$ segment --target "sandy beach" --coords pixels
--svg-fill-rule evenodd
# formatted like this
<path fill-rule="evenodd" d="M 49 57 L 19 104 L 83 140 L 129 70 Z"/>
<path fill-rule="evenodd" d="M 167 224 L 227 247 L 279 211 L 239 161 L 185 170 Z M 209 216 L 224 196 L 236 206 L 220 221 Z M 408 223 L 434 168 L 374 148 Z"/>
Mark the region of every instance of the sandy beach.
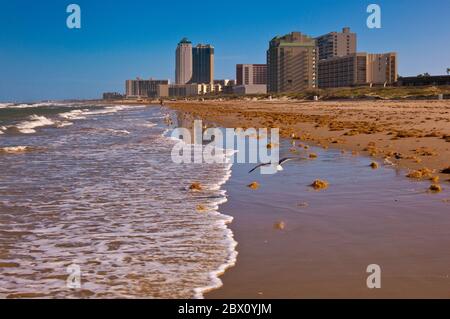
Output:
<path fill-rule="evenodd" d="M 199 117 L 209 124 L 225 127 L 279 127 L 284 137 L 280 146 L 281 156 L 300 156 L 308 160 L 289 164 L 285 171 L 272 176 L 248 174 L 251 164 L 234 164 L 230 180 L 224 185 L 229 201 L 220 206 L 221 213 L 235 217 L 230 227 L 238 244 L 237 264 L 222 276 L 224 286 L 205 295 L 208 298 L 448 298 L 450 281 L 449 269 L 450 257 L 445 252 L 450 242 L 448 231 L 450 225 L 448 181 L 450 176 L 439 172 L 449 166 L 450 104 L 444 101 L 299 102 L 241 101 L 209 102 L 170 102 L 170 107 L 181 112 L 180 116 L 187 122 Z M 369 290 L 366 285 L 366 267 L 371 264 L 379 264 L 383 271 L 383 289 Z M 315 179 L 325 180 L 330 184 L 326 190 L 316 191 L 309 186 Z M 431 184 L 442 185 L 442 191 L 436 194 L 428 190 Z M 406 178 L 415 169 L 425 173 L 419 178 Z M 380 163 L 376 170 L 369 167 L 373 161 Z M 259 186 L 256 190 L 247 186 L 255 181 Z M 292 148 L 292 134 L 296 137 Z M 308 158 L 312 152 L 318 157 Z"/>

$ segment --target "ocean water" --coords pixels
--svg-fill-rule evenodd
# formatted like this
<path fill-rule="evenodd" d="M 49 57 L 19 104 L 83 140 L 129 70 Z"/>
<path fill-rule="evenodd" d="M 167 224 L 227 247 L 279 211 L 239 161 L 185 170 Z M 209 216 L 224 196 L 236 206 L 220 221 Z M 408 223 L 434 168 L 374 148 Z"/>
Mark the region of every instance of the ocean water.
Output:
<path fill-rule="evenodd" d="M 170 155 L 171 149 L 178 141 L 168 138 L 168 128 L 164 119 L 175 116 L 167 110 L 156 106 L 94 106 L 86 104 L 4 104 L 0 105 L 0 298 L 30 297 L 45 298 L 201 298 L 204 292 L 220 286 L 218 275 L 234 263 L 236 257 L 235 242 L 227 225 L 233 219 L 218 212 L 219 205 L 227 200 L 226 193 L 221 187 L 230 176 L 231 164 L 208 164 L 182 165 L 172 163 Z M 81 288 L 74 289 L 67 285 L 74 265 L 80 270 Z M 205 189 L 199 193 L 190 191 L 189 186 L 198 180 Z"/>

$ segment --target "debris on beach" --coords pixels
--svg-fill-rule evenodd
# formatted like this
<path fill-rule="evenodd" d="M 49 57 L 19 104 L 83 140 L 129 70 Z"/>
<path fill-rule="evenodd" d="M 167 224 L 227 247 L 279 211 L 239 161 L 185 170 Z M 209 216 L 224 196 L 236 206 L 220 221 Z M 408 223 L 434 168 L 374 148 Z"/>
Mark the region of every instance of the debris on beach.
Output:
<path fill-rule="evenodd" d="M 450 174 L 450 166 L 446 168 L 441 171 L 441 173 L 446 174 Z"/>
<path fill-rule="evenodd" d="M 436 176 L 432 176 L 430 179 L 431 182 L 435 183 L 439 183 L 440 178 L 437 174 Z"/>
<path fill-rule="evenodd" d="M 259 189 L 260 186 L 259 183 L 255 182 L 250 183 L 252 184 L 247 185 L 247 187 L 253 190 L 255 190 Z"/>
<path fill-rule="evenodd" d="M 390 158 L 391 157 L 387 157 L 385 158 L 384 159 L 384 164 L 386 165 L 395 166 L 395 163 L 392 162 Z"/>
<path fill-rule="evenodd" d="M 206 212 L 207 210 L 207 208 L 203 205 L 197 205 L 196 208 L 197 211 L 203 213 L 201 212 Z"/>
<path fill-rule="evenodd" d="M 326 189 L 328 188 L 329 184 L 328 182 L 323 180 L 318 179 L 314 181 L 310 186 L 314 188 L 315 190 L 319 190 Z"/>
<path fill-rule="evenodd" d="M 431 175 L 433 172 L 433 171 L 427 168 L 422 168 L 422 169 L 410 171 L 406 176 L 406 177 L 414 179 L 420 179 L 428 177 L 431 177 Z"/>
<path fill-rule="evenodd" d="M 267 144 L 267 149 L 271 149 L 275 146 L 271 143 Z"/>
<path fill-rule="evenodd" d="M 374 162 L 371 163 L 370 166 L 372 169 L 378 169 L 379 168 L 379 164 L 378 163 L 374 161 Z"/>
<path fill-rule="evenodd" d="M 430 191 L 436 193 L 438 193 L 442 191 L 442 187 L 440 185 L 436 184 L 432 184 L 429 188 Z"/>
<path fill-rule="evenodd" d="M 203 190 L 203 189 L 202 185 L 198 182 L 195 182 L 191 184 L 189 188 L 189 190 L 194 191 L 199 191 Z"/>
<path fill-rule="evenodd" d="M 301 202 L 296 206 L 304 208 L 309 207 L 309 204 L 306 202 Z"/>
<path fill-rule="evenodd" d="M 310 153 L 309 156 L 310 159 L 315 159 L 319 156 L 315 153 Z"/>
<path fill-rule="evenodd" d="M 285 222 L 283 221 L 279 221 L 274 224 L 274 229 L 279 230 L 284 230 L 286 226 Z"/>
<path fill-rule="evenodd" d="M 31 150 L 31 148 L 27 146 L 16 146 L 14 147 L 6 147 L 0 148 L 0 155 L 1 153 L 10 154 L 14 154 L 23 153 Z"/>

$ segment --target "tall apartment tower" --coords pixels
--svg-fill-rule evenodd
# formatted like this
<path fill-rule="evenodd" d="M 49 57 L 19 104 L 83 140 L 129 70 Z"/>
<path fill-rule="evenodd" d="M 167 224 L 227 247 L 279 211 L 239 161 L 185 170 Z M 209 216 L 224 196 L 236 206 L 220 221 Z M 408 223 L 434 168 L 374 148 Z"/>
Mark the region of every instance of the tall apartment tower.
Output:
<path fill-rule="evenodd" d="M 200 44 L 193 48 L 192 49 L 192 59 L 193 67 L 192 78 L 190 83 L 205 84 L 209 84 L 213 83 L 214 79 L 214 47 L 210 45 L 204 45 Z"/>
<path fill-rule="evenodd" d="M 191 80 L 192 76 L 193 69 L 192 64 L 192 44 L 187 38 L 183 38 L 178 44 L 176 51 L 176 72 L 175 76 L 176 80 L 176 84 L 187 84 Z"/>
<path fill-rule="evenodd" d="M 236 75 L 237 85 L 263 85 L 267 84 L 267 64 L 236 64 Z"/>
<path fill-rule="evenodd" d="M 270 41 L 267 53 L 267 62 L 268 92 L 272 93 L 291 92 L 297 92 L 308 89 L 313 89 L 317 87 L 316 76 L 316 63 L 317 57 L 316 40 L 299 32 L 293 32 L 281 37 L 276 37 Z"/>
<path fill-rule="evenodd" d="M 319 56 L 319 60 L 328 59 L 334 57 L 340 57 L 356 53 L 357 42 L 357 38 L 356 33 L 352 33 L 349 27 L 345 27 L 341 32 L 332 32 L 316 38 Z"/>

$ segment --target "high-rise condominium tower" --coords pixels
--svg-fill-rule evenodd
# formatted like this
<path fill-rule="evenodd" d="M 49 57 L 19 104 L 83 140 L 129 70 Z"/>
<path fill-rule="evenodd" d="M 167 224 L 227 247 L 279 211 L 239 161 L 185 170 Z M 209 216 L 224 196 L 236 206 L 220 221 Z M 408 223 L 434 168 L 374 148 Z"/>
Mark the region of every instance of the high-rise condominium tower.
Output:
<path fill-rule="evenodd" d="M 352 54 L 356 53 L 357 41 L 357 37 L 355 33 L 352 33 L 348 27 L 344 27 L 342 32 L 332 32 L 316 38 L 319 56 L 319 60 L 328 59 L 334 57 L 341 57 Z"/>
<path fill-rule="evenodd" d="M 192 43 L 185 38 L 183 38 L 178 44 L 176 51 L 176 74 L 175 76 L 176 80 L 176 84 L 184 84 L 188 83 L 191 79 L 193 70 L 192 65 Z"/>
<path fill-rule="evenodd" d="M 298 92 L 307 89 L 312 89 L 317 87 L 316 76 L 316 61 L 317 57 L 316 40 L 299 32 L 293 32 L 281 37 L 276 37 L 270 41 L 267 53 L 267 66 L 268 92 L 276 93 L 287 92 Z"/>
<path fill-rule="evenodd" d="M 193 71 L 192 78 L 190 83 L 204 84 L 208 84 L 213 83 L 214 79 L 214 47 L 210 45 L 202 45 L 200 44 L 193 48 L 192 49 L 192 55 Z"/>

